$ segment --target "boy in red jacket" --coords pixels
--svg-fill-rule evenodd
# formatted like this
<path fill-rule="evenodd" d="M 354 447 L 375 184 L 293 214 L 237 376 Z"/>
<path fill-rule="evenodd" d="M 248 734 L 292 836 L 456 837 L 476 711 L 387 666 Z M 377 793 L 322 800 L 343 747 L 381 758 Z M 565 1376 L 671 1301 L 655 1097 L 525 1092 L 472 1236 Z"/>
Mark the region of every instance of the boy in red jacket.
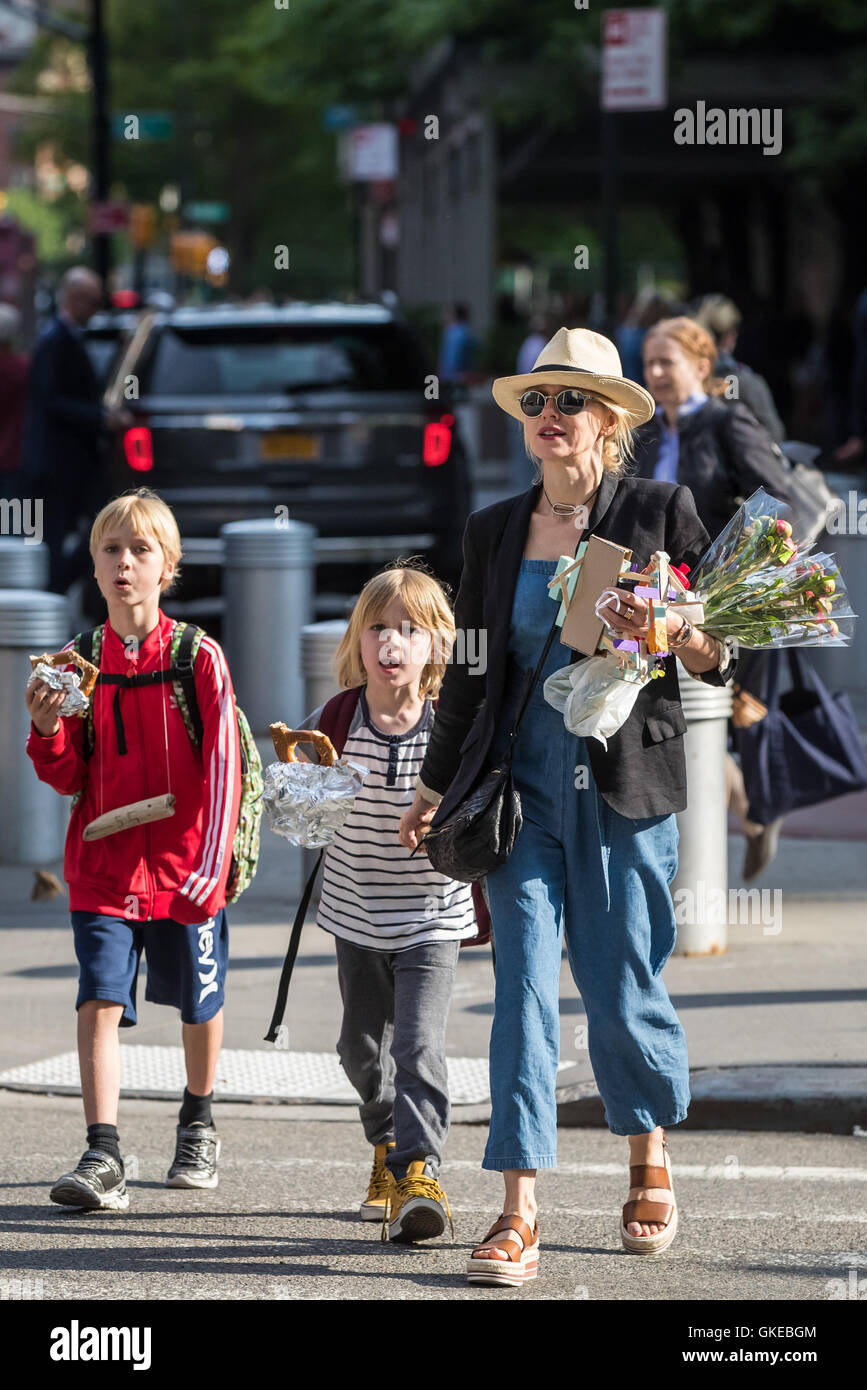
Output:
<path fill-rule="evenodd" d="M 142 488 L 111 501 L 95 518 L 89 541 L 95 576 L 108 608 L 98 663 L 101 677 L 93 692 L 93 749 L 88 758 L 84 718 L 57 716 L 65 695 L 38 681 L 25 692 L 32 725 L 26 748 L 39 777 L 64 795 L 78 793 L 67 832 L 64 869 L 80 973 L 78 997 L 78 1046 L 88 1147 L 76 1169 L 60 1178 L 49 1194 L 54 1202 L 77 1207 L 126 1210 L 129 1202 L 117 1128 L 120 1070 L 119 1027 L 134 1026 L 137 975 L 142 949 L 147 957 L 146 999 L 180 1009 L 187 1078 L 168 1186 L 216 1188 L 220 1144 L 211 1116 L 212 1087 L 222 1038 L 224 982 L 228 956 L 226 888 L 241 797 L 239 737 L 231 678 L 220 646 L 204 636 L 195 661 L 194 678 L 203 729 L 201 748 L 192 743 L 170 682 L 131 685 L 103 682 L 102 676 L 143 676 L 169 668 L 173 621 L 160 610 L 160 597 L 176 580 L 182 545 L 173 512 L 153 491 Z M 176 799 L 172 815 L 87 842 L 81 836 L 88 823 L 113 809 L 169 793 Z"/>

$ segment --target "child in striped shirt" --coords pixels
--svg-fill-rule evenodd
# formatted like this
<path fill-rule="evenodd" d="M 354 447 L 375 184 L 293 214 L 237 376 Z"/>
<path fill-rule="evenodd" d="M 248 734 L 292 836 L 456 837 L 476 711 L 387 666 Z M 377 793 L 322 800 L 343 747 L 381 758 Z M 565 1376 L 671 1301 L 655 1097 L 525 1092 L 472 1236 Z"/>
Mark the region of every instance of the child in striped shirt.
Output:
<path fill-rule="evenodd" d="M 452 612 L 440 584 L 423 570 L 397 563 L 365 584 L 335 657 L 340 687 L 358 687 L 359 695 L 343 751 L 345 756 L 370 769 L 346 822 L 326 851 L 317 923 L 335 936 L 343 1016 L 337 1048 L 344 1070 L 361 1097 L 360 1117 L 375 1152 L 368 1194 L 359 1211 L 364 1220 L 388 1219 L 389 1238 L 406 1242 L 441 1235 L 449 1205 L 438 1180 L 442 1151 L 449 1127 L 449 1101 L 445 1046 L 446 1023 L 461 939 L 477 935 L 471 888 L 433 870 L 423 852 L 414 857 L 398 840 L 400 818 L 412 801 L 435 715 L 433 706 L 456 635 Z M 301 727 L 317 728 L 321 708 L 313 712 Z"/>

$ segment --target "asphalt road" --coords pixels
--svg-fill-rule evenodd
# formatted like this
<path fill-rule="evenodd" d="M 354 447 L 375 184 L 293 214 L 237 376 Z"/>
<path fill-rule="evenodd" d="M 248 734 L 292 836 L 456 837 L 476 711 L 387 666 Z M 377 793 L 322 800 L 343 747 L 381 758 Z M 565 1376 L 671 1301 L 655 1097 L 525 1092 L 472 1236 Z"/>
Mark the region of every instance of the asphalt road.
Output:
<path fill-rule="evenodd" d="M 354 1211 L 366 1188 L 370 1154 L 357 1121 L 311 1107 L 225 1105 L 216 1112 L 223 1143 L 220 1186 L 215 1192 L 184 1192 L 162 1186 L 173 1148 L 176 1107 L 164 1102 L 127 1101 L 122 1108 L 121 1139 L 130 1178 L 131 1206 L 127 1213 L 84 1214 L 50 1205 L 46 1189 L 61 1172 L 73 1166 L 85 1144 L 79 1100 L 0 1092 L 0 1170 L 3 1176 L 1 1297 L 55 1300 L 457 1300 L 483 1302 L 559 1300 L 855 1302 L 867 1298 L 867 1138 L 824 1135 L 672 1132 L 671 1149 L 681 1228 L 670 1253 L 656 1261 L 624 1255 L 618 1239 L 619 1206 L 626 1198 L 626 1144 L 602 1130 L 561 1130 L 558 1169 L 540 1176 L 542 1254 L 539 1279 L 518 1291 L 470 1287 L 463 1280 L 464 1259 L 500 1210 L 500 1176 L 480 1170 L 485 1127 L 461 1124 L 450 1135 L 443 1177 L 455 1220 L 456 1238 L 408 1248 L 381 1244 L 378 1226 L 359 1222 Z M 807 1308 L 788 1313 L 787 1322 L 810 1322 Z"/>

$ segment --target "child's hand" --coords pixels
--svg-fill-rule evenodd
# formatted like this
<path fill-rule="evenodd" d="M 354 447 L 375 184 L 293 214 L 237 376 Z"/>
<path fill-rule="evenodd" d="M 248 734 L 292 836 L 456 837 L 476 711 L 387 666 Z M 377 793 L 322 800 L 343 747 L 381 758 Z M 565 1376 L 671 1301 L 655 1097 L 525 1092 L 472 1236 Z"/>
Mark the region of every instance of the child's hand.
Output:
<path fill-rule="evenodd" d="M 38 680 L 25 691 L 25 699 L 27 708 L 34 726 L 43 737 L 50 737 L 57 733 L 60 727 L 58 712 L 64 701 L 68 692 L 62 690 L 58 691 L 51 689 L 45 682 Z"/>
<path fill-rule="evenodd" d="M 423 839 L 428 827 L 436 812 L 437 806 L 426 800 L 420 793 L 416 793 L 414 801 L 401 818 L 399 832 L 400 843 L 406 848 L 415 849 Z"/>

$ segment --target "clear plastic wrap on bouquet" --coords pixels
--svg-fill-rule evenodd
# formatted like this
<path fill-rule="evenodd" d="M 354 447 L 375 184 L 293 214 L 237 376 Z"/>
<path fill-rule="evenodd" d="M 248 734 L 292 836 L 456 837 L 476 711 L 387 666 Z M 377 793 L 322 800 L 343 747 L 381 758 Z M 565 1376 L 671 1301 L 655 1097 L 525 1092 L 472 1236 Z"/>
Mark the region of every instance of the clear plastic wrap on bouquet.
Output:
<path fill-rule="evenodd" d="M 370 769 L 341 756 L 330 766 L 298 761 L 271 763 L 264 773 L 263 810 L 269 828 L 293 844 L 314 849 L 324 847 L 333 841 L 349 816 L 356 796 Z"/>
<path fill-rule="evenodd" d="M 832 554 L 813 553 L 811 544 L 799 545 L 796 522 L 787 506 L 759 488 L 743 505 L 711 545 L 690 575 L 690 584 L 705 607 L 701 629 L 722 640 L 730 637 L 747 650 L 792 646 L 848 645 L 853 639 L 855 618 L 841 573 Z"/>

